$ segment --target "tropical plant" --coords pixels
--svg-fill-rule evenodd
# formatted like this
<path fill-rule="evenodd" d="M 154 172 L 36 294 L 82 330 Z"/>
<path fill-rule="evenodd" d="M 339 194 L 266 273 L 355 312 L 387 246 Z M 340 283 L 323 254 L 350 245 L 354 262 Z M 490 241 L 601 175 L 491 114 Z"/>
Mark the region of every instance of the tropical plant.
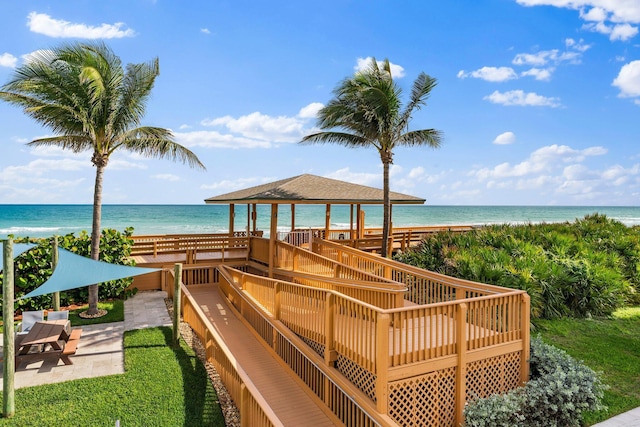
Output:
<path fill-rule="evenodd" d="M 53 272 L 52 266 L 53 238 L 41 239 L 36 239 L 25 237 L 15 238 L 15 243 L 34 243 L 36 246 L 16 257 L 14 277 L 15 285 L 15 297 L 20 298 L 37 288 L 47 281 Z M 129 227 L 121 231 L 106 228 L 102 230 L 100 240 L 100 260 L 113 264 L 134 266 L 135 262 L 130 257 L 133 246 L 133 228 Z M 84 230 L 76 236 L 73 232 L 63 236 L 57 236 L 58 247 L 82 256 L 89 257 L 91 248 L 91 238 Z M 133 282 L 132 277 L 103 283 L 99 288 L 99 299 L 125 298 L 137 290 L 127 290 Z M 25 299 L 17 299 L 14 308 L 20 311 L 48 309 L 53 306 L 52 294 Z M 86 303 L 88 299 L 87 287 L 60 292 L 60 300 L 62 305 L 66 305 Z M 0 271 L 0 285 L 2 285 L 3 276 Z M 0 292 L 4 289 L 0 286 Z"/>
<path fill-rule="evenodd" d="M 437 149 L 441 143 L 441 132 L 431 129 L 408 131 L 413 112 L 425 105 L 432 89 L 436 86 L 436 79 L 421 72 L 414 82 L 409 101 L 403 109 L 401 100 L 402 90 L 392 78 L 390 61 L 386 58 L 381 65 L 373 58 L 368 69 L 345 79 L 333 92 L 335 96 L 329 103 L 318 112 L 318 128 L 325 130 L 305 136 L 302 140 L 301 144 L 322 143 L 335 143 L 352 148 L 367 147 L 373 146 L 379 153 L 383 167 L 383 242 L 387 242 L 390 229 L 390 193 L 389 172 L 390 166 L 393 162 L 393 150 L 398 146 L 409 146 L 426 145 Z M 381 250 L 381 256 L 387 257 L 387 245 L 383 243 Z"/>
<path fill-rule="evenodd" d="M 99 260 L 103 175 L 112 153 L 123 150 L 150 157 L 178 160 L 190 166 L 205 169 L 203 165 L 194 153 L 174 141 L 173 133 L 168 129 L 140 125 L 149 96 L 159 72 L 159 60 L 156 58 L 147 63 L 129 64 L 124 68 L 119 57 L 103 43 L 88 44 L 78 43 L 47 50 L 40 50 L 28 56 L 23 65 L 17 68 L 12 79 L 0 89 L 0 99 L 23 108 L 23 112 L 54 132 L 54 136 L 35 139 L 27 144 L 33 146 L 55 146 L 75 152 L 92 151 L 91 161 L 96 168 L 93 207 L 93 218 L 91 238 L 91 259 Z M 89 286 L 89 314 L 97 314 L 98 284 Z"/>

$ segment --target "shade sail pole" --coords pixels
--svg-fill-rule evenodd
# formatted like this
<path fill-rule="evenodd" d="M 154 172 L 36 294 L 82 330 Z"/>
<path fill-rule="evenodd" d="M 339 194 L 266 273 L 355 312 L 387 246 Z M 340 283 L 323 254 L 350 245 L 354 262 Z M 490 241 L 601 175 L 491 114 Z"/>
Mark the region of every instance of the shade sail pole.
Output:
<path fill-rule="evenodd" d="M 56 266 L 57 268 L 59 254 L 58 253 L 58 236 L 54 236 L 52 252 L 52 272 L 55 271 Z M 58 291 L 53 293 L 53 308 L 56 312 L 60 310 L 60 292 Z"/>
<path fill-rule="evenodd" d="M 15 370 L 15 341 L 14 318 L 14 274 L 13 251 L 13 243 L 11 239 L 3 241 L 3 288 L 3 318 L 4 322 L 3 341 L 3 356 L 4 360 L 3 365 L 3 417 L 10 418 L 15 415 L 15 386 L 14 382 Z"/>

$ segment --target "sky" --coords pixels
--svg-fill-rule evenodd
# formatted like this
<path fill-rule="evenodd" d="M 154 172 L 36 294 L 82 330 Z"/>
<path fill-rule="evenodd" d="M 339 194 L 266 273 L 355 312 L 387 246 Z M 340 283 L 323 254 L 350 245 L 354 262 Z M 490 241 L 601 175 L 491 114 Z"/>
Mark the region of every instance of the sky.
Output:
<path fill-rule="evenodd" d="M 160 69 L 142 124 L 172 129 L 178 142 L 193 151 L 208 168 L 202 172 L 179 163 L 120 152 L 113 155 L 105 173 L 103 193 L 104 204 L 202 204 L 205 198 L 306 173 L 382 188 L 382 164 L 375 148 L 350 149 L 334 144 L 300 145 L 302 137 L 317 130 L 316 112 L 332 98 L 335 87 L 373 59 L 391 61 L 393 78 L 402 89 L 405 103 L 413 82 L 422 71 L 438 81 L 424 107 L 414 113 L 409 129 L 438 129 L 444 135 L 441 147 L 396 147 L 390 180 L 391 190 L 425 198 L 430 205 L 523 205 L 640 206 L 640 0 L 331 0 L 308 2 L 247 0 L 222 1 L 116 0 L 18 1 L 0 0 L 0 85 L 6 84 L 29 53 L 70 43 L 104 41 L 127 64 L 159 59 Z M 95 171 L 88 152 L 75 154 L 57 149 L 34 149 L 25 143 L 52 134 L 16 107 L 0 101 L 0 204 L 92 204 Z"/>

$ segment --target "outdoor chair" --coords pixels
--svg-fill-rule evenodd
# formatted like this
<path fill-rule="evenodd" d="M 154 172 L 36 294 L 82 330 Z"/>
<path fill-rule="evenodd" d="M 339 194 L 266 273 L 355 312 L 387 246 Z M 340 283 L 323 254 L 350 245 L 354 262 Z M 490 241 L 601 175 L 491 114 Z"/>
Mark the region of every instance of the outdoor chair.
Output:
<path fill-rule="evenodd" d="M 17 334 L 27 334 L 36 322 L 44 320 L 44 310 L 39 310 L 37 311 L 24 311 L 22 314 L 22 321 L 17 324 Z"/>
<path fill-rule="evenodd" d="M 49 311 L 47 316 L 47 320 L 68 320 L 69 314 L 69 312 L 65 310 L 61 311 Z"/>

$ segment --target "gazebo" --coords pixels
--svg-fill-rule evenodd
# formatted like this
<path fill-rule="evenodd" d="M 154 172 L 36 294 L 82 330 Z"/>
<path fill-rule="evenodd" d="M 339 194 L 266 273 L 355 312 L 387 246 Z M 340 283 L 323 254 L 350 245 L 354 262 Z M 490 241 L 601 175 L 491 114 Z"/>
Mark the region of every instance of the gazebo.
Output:
<path fill-rule="evenodd" d="M 235 204 L 247 204 L 247 230 L 254 233 L 257 231 L 257 204 L 271 205 L 270 232 L 270 259 L 273 260 L 274 244 L 277 233 L 278 215 L 279 205 L 290 205 L 291 213 L 291 231 L 296 230 L 295 217 L 295 208 L 297 204 L 303 204 L 326 205 L 324 234 L 328 239 L 331 221 L 331 205 L 350 205 L 350 224 L 349 233 L 359 239 L 363 238 L 364 224 L 364 212 L 361 205 L 383 205 L 384 193 L 382 189 L 366 186 L 309 174 L 303 174 L 292 177 L 205 199 L 205 204 L 229 204 L 229 233 L 233 236 L 234 230 Z M 391 206 L 399 204 L 425 204 L 425 199 L 396 192 L 390 192 L 390 200 Z"/>
<path fill-rule="evenodd" d="M 278 205 L 291 205 L 291 229 L 295 230 L 295 204 L 309 204 L 326 205 L 326 213 L 325 230 L 328 231 L 330 225 L 331 205 L 351 205 L 351 222 L 350 231 L 354 232 L 354 206 L 357 220 L 355 227 L 356 234 L 361 236 L 363 229 L 361 205 L 379 205 L 383 203 L 383 189 L 376 188 L 309 174 L 303 174 L 292 177 L 205 199 L 205 204 L 229 204 L 229 232 L 234 233 L 234 226 L 235 204 L 247 204 L 248 214 L 248 228 L 255 232 L 256 228 L 257 214 L 256 205 L 261 204 L 271 205 L 271 233 L 275 234 L 277 222 Z M 390 192 L 391 205 L 398 204 L 425 204 L 425 199 L 396 192 Z"/>

